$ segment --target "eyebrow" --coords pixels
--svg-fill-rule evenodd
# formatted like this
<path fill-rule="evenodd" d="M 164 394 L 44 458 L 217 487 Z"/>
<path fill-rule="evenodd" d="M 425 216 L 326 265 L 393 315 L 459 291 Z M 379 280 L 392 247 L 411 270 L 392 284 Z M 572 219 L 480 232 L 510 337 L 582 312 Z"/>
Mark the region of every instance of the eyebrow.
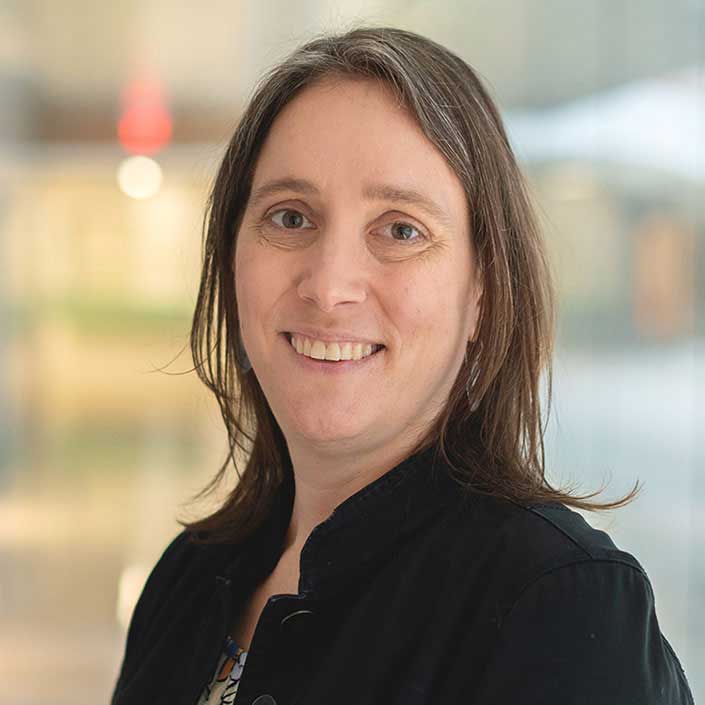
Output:
<path fill-rule="evenodd" d="M 364 186 L 363 197 L 368 200 L 385 200 L 412 205 L 417 207 L 447 227 L 451 226 L 451 219 L 444 209 L 431 199 L 416 190 L 399 187 L 387 184 L 371 183 Z M 287 191 L 296 192 L 308 195 L 320 195 L 319 189 L 309 180 L 290 177 L 285 177 L 270 181 L 257 188 L 251 197 L 250 204 L 255 206 L 270 195 Z"/>

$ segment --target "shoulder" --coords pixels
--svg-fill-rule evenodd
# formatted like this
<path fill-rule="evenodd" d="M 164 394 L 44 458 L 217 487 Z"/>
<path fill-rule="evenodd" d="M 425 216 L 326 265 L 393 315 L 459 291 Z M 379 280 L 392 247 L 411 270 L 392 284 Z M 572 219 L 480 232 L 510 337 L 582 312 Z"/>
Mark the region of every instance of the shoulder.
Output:
<path fill-rule="evenodd" d="M 505 527 L 510 534 L 526 537 L 522 549 L 528 550 L 530 557 L 544 561 L 548 569 L 566 562 L 605 562 L 619 564 L 645 574 L 644 570 L 637 558 L 630 553 L 618 548 L 609 534 L 590 525 L 581 514 L 560 503 L 546 503 L 526 506 L 515 506 Z"/>
<path fill-rule="evenodd" d="M 222 545 L 199 544 L 193 541 L 193 533 L 183 530 L 171 540 L 161 552 L 146 580 L 133 610 L 128 628 L 122 661 L 111 701 L 117 702 L 120 694 L 140 667 L 147 650 L 156 641 L 158 636 L 168 631 L 175 617 L 184 613 L 208 598 L 214 587 L 214 577 L 222 563 L 228 548 Z"/>
<path fill-rule="evenodd" d="M 633 555 L 618 548 L 606 532 L 593 528 L 578 512 L 556 503 L 523 506 L 489 497 L 473 496 L 456 518 L 465 545 L 471 547 L 473 558 L 467 561 L 468 574 L 479 575 L 491 594 L 491 611 L 497 642 L 493 662 L 487 676 L 484 702 L 521 702 L 520 694 L 541 696 L 544 702 L 665 703 L 693 703 L 682 666 L 660 629 L 652 586 L 643 567 Z"/>
<path fill-rule="evenodd" d="M 223 544 L 204 544 L 195 542 L 192 532 L 183 530 L 166 545 L 152 569 L 143 588 L 142 598 L 148 600 L 153 597 L 159 599 L 164 591 L 179 592 L 182 587 L 191 587 L 197 577 L 210 578 L 218 572 L 233 546 Z"/>
<path fill-rule="evenodd" d="M 527 584 L 499 616 L 496 647 L 485 683 L 487 689 L 482 702 L 514 702 L 526 695 L 532 703 L 539 695 L 545 702 L 578 703 L 598 702 L 612 704 L 639 703 L 645 705 L 692 705 L 692 695 L 681 663 L 662 632 L 656 612 L 654 596 L 647 574 L 627 562 L 598 558 L 572 561 L 545 572 Z M 507 677 L 508 663 L 511 675 Z"/>
<path fill-rule="evenodd" d="M 134 609 L 130 626 L 130 632 L 134 632 L 134 638 L 147 632 L 157 623 L 162 613 L 169 614 L 175 605 L 187 604 L 196 597 L 197 592 L 212 589 L 214 577 L 223 561 L 224 546 L 201 544 L 194 542 L 192 533 L 183 530 L 167 544 L 149 573 Z"/>
<path fill-rule="evenodd" d="M 192 541 L 192 534 L 184 530 L 172 538 L 162 550 L 152 568 L 145 584 L 143 592 L 154 592 L 161 584 L 171 583 L 180 575 L 191 568 L 195 562 L 203 561 L 203 554 L 199 546 Z"/>
<path fill-rule="evenodd" d="M 502 600 L 505 604 L 513 602 L 532 584 L 541 578 L 563 568 L 584 564 L 593 566 L 592 570 L 616 576 L 636 573 L 648 583 L 646 572 L 634 555 L 618 548 L 607 533 L 591 526 L 581 514 L 559 503 L 524 505 L 488 496 L 473 494 L 462 503 L 452 522 L 454 532 L 466 550 L 472 553 L 472 562 L 476 567 L 479 560 L 485 572 L 498 576 L 498 585 L 502 584 Z"/>
<path fill-rule="evenodd" d="M 213 586 L 213 576 L 222 563 L 223 547 L 195 543 L 190 532 L 183 530 L 166 545 L 149 573 L 132 612 L 128 629 L 120 679 L 140 660 L 144 646 L 154 633 L 158 633 L 173 616 L 183 610 L 184 605 L 194 604 L 197 599 L 204 596 Z"/>

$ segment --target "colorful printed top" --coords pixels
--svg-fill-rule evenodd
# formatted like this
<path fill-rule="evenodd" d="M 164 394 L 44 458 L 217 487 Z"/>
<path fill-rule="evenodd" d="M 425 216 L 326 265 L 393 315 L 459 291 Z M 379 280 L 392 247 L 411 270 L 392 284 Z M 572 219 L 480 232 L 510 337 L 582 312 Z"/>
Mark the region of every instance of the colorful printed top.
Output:
<path fill-rule="evenodd" d="M 225 645 L 211 681 L 206 685 L 196 705 L 231 705 L 235 700 L 236 695 L 248 652 L 239 647 L 231 637 L 227 635 Z"/>

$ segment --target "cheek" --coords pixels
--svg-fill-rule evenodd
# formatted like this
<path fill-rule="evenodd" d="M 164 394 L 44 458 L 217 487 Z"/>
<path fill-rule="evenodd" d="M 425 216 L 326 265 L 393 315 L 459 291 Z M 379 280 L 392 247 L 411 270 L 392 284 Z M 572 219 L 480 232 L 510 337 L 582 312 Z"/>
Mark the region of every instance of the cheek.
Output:
<path fill-rule="evenodd" d="M 448 297 L 448 279 L 434 273 L 426 271 L 415 275 L 407 273 L 398 279 L 395 277 L 384 285 L 382 291 L 386 292 L 383 307 L 386 313 L 397 327 L 403 344 L 413 346 L 424 343 L 429 350 L 434 347 L 430 342 L 438 336 L 447 334 L 450 311 L 455 311 L 454 302 Z"/>
<path fill-rule="evenodd" d="M 285 284 L 284 274 L 281 270 L 275 258 L 268 256 L 266 252 L 258 251 L 256 246 L 243 243 L 237 247 L 234 271 L 236 297 L 243 336 L 247 328 L 256 327 L 267 328 L 269 324 L 269 316 L 282 293 L 281 289 Z"/>
<path fill-rule="evenodd" d="M 260 265 L 256 257 L 252 256 L 251 249 L 244 245 L 239 245 L 237 249 L 234 272 L 236 297 L 243 334 L 249 323 L 256 316 L 260 306 L 259 299 L 268 288 L 261 285 L 262 276 L 259 270 Z"/>

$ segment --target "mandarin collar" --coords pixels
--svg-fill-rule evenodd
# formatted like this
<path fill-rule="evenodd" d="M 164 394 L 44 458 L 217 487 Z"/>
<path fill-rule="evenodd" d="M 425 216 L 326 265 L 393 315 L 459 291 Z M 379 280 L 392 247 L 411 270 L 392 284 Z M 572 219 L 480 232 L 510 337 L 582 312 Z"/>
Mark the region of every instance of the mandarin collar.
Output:
<path fill-rule="evenodd" d="M 356 577 L 364 573 L 391 553 L 406 536 L 437 515 L 451 503 L 462 499 L 464 494 L 459 484 L 451 478 L 435 444 L 412 455 L 340 503 L 327 518 L 313 529 L 301 550 L 299 593 L 322 596 L 336 592 Z M 224 571 L 232 576 L 243 563 L 244 553 L 256 561 L 258 566 L 254 571 L 260 578 L 269 574 L 275 566 L 282 551 L 293 507 L 295 485 L 292 467 L 287 463 L 284 474 L 284 480 L 277 489 L 269 516 L 241 549 L 238 557 Z"/>

